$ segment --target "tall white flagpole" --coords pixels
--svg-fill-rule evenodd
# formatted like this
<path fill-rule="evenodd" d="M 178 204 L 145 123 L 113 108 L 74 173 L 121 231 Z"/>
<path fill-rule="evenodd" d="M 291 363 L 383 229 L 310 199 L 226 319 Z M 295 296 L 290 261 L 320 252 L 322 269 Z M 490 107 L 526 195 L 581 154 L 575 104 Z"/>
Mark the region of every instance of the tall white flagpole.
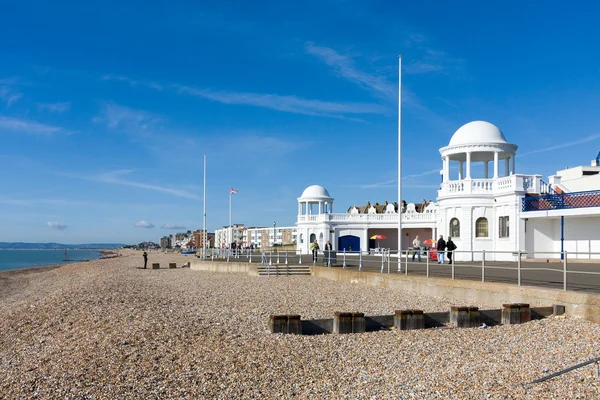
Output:
<path fill-rule="evenodd" d="M 231 244 L 232 234 L 232 195 L 231 188 L 230 186 L 229 195 L 229 220 L 228 239 L 228 246 L 232 245 Z"/>
<path fill-rule="evenodd" d="M 400 273 L 402 263 L 401 259 L 402 241 L 402 149 L 401 140 L 402 136 L 401 129 L 402 93 L 401 77 L 402 65 L 402 55 L 399 56 L 398 65 L 398 270 Z"/>
<path fill-rule="evenodd" d="M 207 257 L 206 256 L 207 239 L 206 226 L 206 152 L 204 155 L 204 183 L 203 204 L 203 232 L 202 237 L 203 243 L 202 248 L 203 246 L 203 258 Z"/>

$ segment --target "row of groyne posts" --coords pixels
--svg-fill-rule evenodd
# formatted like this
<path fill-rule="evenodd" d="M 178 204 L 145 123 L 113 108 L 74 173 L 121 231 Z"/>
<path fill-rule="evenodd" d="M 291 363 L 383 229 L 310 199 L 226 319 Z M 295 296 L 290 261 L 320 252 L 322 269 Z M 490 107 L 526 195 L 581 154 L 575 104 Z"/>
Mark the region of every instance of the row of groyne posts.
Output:
<path fill-rule="evenodd" d="M 303 335 L 364 333 L 370 331 L 388 330 L 392 328 L 399 330 L 414 330 L 432 328 L 484 328 L 500 324 L 505 325 L 521 324 L 553 315 L 557 316 L 565 314 L 565 307 L 561 305 L 554 305 L 550 307 L 538 307 L 532 308 L 529 304 L 521 303 L 503 304 L 503 309 L 481 310 L 477 307 L 468 307 L 452 306 L 449 312 L 426 313 L 421 310 L 396 310 L 393 315 L 369 316 L 359 312 L 335 312 L 333 319 L 302 320 L 300 315 L 270 315 L 268 325 L 270 333 Z M 531 385 L 543 382 L 587 365 L 595 364 L 594 373 L 595 378 L 600 378 L 600 356 L 527 383 L 525 385 Z"/>
<path fill-rule="evenodd" d="M 168 268 L 171 269 L 176 269 L 177 267 L 177 263 L 168 263 Z M 154 269 L 160 269 L 160 263 L 152 263 L 151 268 Z M 190 266 L 190 262 L 189 262 L 182 264 L 181 268 L 189 268 Z"/>

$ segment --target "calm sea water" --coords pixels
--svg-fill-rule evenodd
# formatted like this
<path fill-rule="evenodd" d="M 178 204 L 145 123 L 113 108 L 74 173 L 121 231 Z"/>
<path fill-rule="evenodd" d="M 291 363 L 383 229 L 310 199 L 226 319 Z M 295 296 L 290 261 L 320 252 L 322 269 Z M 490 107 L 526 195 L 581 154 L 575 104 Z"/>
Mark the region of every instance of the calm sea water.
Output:
<path fill-rule="evenodd" d="M 69 261 L 64 261 L 65 257 L 64 249 L 62 250 L 0 250 L 0 271 L 36 267 L 57 265 L 72 262 L 78 262 L 88 260 L 94 260 L 99 258 L 101 254 L 99 250 L 68 250 L 67 254 Z"/>

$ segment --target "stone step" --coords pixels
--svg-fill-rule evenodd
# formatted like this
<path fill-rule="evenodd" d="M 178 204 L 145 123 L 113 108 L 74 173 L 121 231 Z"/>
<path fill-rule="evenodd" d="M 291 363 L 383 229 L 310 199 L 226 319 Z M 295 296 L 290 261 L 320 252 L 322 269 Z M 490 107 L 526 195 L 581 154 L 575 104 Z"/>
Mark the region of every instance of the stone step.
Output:
<path fill-rule="evenodd" d="M 272 266 L 257 266 L 258 276 L 266 276 L 289 275 L 311 275 L 310 268 L 309 266 L 293 266 L 277 265 Z"/>

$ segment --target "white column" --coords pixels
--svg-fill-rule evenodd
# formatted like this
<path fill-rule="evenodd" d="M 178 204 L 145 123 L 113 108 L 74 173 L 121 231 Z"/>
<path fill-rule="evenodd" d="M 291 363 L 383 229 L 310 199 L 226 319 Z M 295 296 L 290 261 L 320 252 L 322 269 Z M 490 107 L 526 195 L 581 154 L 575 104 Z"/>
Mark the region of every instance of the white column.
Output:
<path fill-rule="evenodd" d="M 319 201 L 318 206 L 318 215 L 323 214 L 323 202 L 321 201 Z"/>
<path fill-rule="evenodd" d="M 449 180 L 450 162 L 449 156 L 445 156 L 443 160 L 443 182 L 447 182 Z"/>
<path fill-rule="evenodd" d="M 515 166 L 515 155 L 513 154 L 510 159 L 511 159 L 511 175 L 514 175 L 516 173 Z"/>
<path fill-rule="evenodd" d="M 302 213 L 302 202 L 299 202 L 298 205 L 298 215 L 301 215 Z"/>
<path fill-rule="evenodd" d="M 498 178 L 499 170 L 499 154 L 498 152 L 494 152 L 494 173 L 493 177 L 494 179 Z"/>
<path fill-rule="evenodd" d="M 484 177 L 485 179 L 489 179 L 489 174 L 488 169 L 489 161 L 484 161 Z"/>
<path fill-rule="evenodd" d="M 463 178 L 463 162 L 461 161 L 459 161 L 458 178 L 458 180 L 462 180 Z"/>
<path fill-rule="evenodd" d="M 312 215 L 312 205 L 308 202 L 306 202 L 307 214 L 308 215 Z"/>
<path fill-rule="evenodd" d="M 506 158 L 505 161 L 505 176 L 508 176 L 509 174 L 509 158 Z"/>
<path fill-rule="evenodd" d="M 467 152 L 466 155 L 466 179 L 471 179 L 471 152 Z"/>

